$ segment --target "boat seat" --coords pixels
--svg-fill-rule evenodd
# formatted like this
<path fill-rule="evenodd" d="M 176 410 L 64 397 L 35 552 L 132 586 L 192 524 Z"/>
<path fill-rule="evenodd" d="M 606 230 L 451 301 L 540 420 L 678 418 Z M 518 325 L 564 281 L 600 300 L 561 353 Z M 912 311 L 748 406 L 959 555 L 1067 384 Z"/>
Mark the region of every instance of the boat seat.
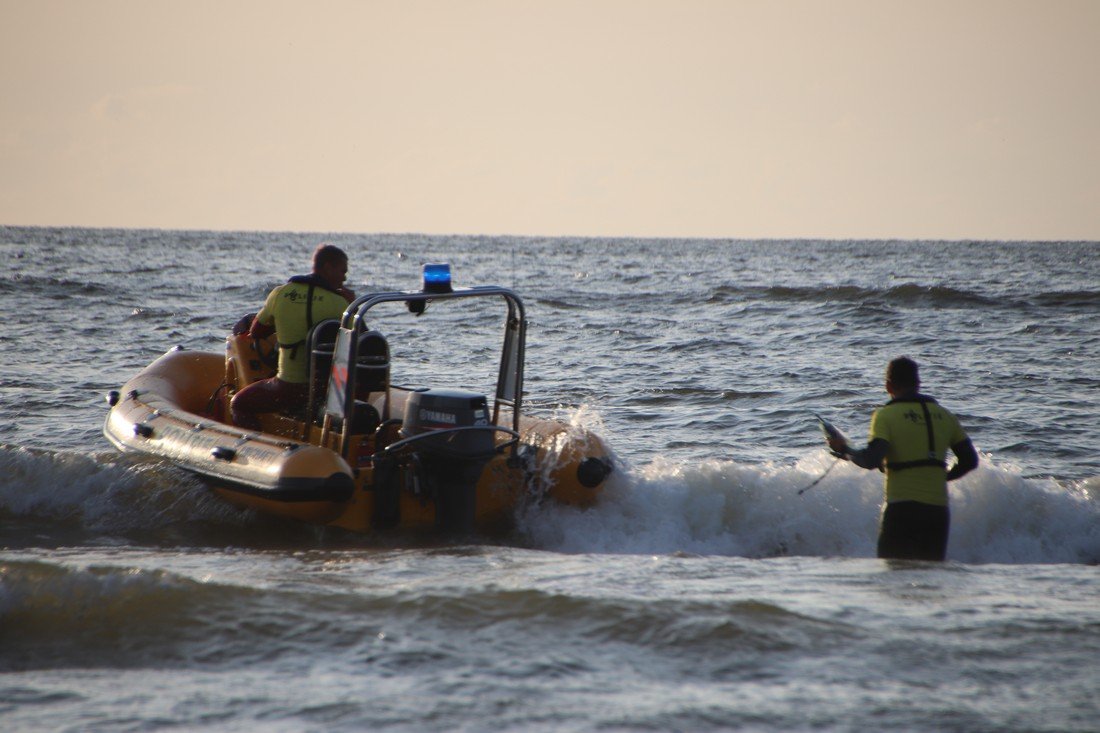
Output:
<path fill-rule="evenodd" d="M 307 336 L 307 344 L 310 361 L 309 368 L 310 382 L 316 387 L 322 387 L 328 376 L 331 368 L 337 335 L 340 327 L 340 322 L 336 319 L 328 319 L 317 323 L 312 327 Z"/>
<path fill-rule="evenodd" d="M 277 369 L 272 364 L 271 355 L 277 355 L 278 349 L 274 335 L 260 340 L 253 339 L 246 333 L 230 335 L 227 339 L 226 348 L 226 380 L 237 392 L 252 383 L 275 375 Z"/>
<path fill-rule="evenodd" d="M 355 391 L 357 399 L 366 401 L 372 392 L 385 392 L 389 389 L 390 361 L 388 342 L 383 334 L 373 329 L 360 335 L 356 353 Z"/>
<path fill-rule="evenodd" d="M 320 425 L 323 398 L 332 364 L 335 345 L 341 322 L 337 319 L 327 319 L 314 324 L 307 336 L 307 342 L 309 357 L 309 381 L 310 387 L 307 405 L 303 407 L 303 419 L 308 415 L 312 415 L 315 423 Z"/>
<path fill-rule="evenodd" d="M 377 331 L 370 330 L 360 334 L 354 342 L 348 378 L 350 393 L 344 393 L 342 386 L 337 388 L 342 407 L 339 413 L 329 412 L 329 400 L 333 398 L 333 387 L 328 378 L 328 369 L 322 380 L 314 386 L 314 398 L 315 420 L 322 424 L 329 415 L 333 418 L 332 429 L 345 434 L 370 435 L 389 414 L 389 345 L 383 334 Z"/>
<path fill-rule="evenodd" d="M 372 404 L 360 400 L 356 400 L 353 420 L 351 421 L 349 434 L 358 435 L 373 435 L 375 431 L 381 423 L 381 417 L 378 410 Z"/>
<path fill-rule="evenodd" d="M 372 435 L 388 412 L 388 396 L 390 367 L 388 342 L 382 333 L 374 330 L 363 332 L 359 337 L 355 354 L 355 371 L 354 384 L 355 396 L 349 427 L 349 434 Z M 381 394 L 381 411 L 371 402 L 375 402 Z"/>

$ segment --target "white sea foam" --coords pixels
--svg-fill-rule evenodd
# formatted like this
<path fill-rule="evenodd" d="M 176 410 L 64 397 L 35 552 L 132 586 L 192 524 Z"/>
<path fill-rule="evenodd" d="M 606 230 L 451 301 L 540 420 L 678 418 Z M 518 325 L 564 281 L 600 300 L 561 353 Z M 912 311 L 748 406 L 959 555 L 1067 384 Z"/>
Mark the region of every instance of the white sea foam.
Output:
<path fill-rule="evenodd" d="M 111 454 L 103 461 L 92 455 L 65 451 L 37 451 L 11 446 L 0 446 L 0 515 L 57 521 L 92 531 L 110 532 L 134 529 L 147 530 L 182 520 L 232 516 L 226 505 L 212 497 L 197 479 L 160 461 L 130 461 Z"/>
<path fill-rule="evenodd" d="M 620 465 L 596 507 L 584 510 L 545 503 L 526 510 L 520 517 L 520 528 L 532 544 L 543 549 L 573 553 L 676 553 L 762 557 L 786 555 L 873 557 L 882 496 L 882 475 L 842 463 L 803 495 L 797 493 L 829 469 L 834 459 L 824 451 L 814 451 L 793 465 L 744 464 L 733 461 L 675 462 L 661 457 L 641 466 Z M 0 515 L 64 521 L 93 532 L 145 530 L 187 520 L 248 521 L 206 491 L 198 480 L 158 463 L 102 463 L 87 455 L 5 448 L 0 454 L 4 477 L 0 482 Z M 947 558 L 969 563 L 1100 563 L 1100 478 L 1066 484 L 1052 479 L 1025 478 L 1017 468 L 984 456 L 979 469 L 951 485 L 952 529 Z"/>
<path fill-rule="evenodd" d="M 802 495 L 797 494 L 828 469 L 833 460 L 826 451 L 815 451 L 793 465 L 747 465 L 731 461 L 680 463 L 660 459 L 619 473 L 597 506 L 587 510 L 543 505 L 526 512 L 521 526 L 538 546 L 562 552 L 691 553 L 756 557 L 786 555 L 873 557 L 882 496 L 882 476 L 842 462 L 822 481 Z M 1100 506 L 1095 499 L 1097 479 L 1067 486 L 1051 480 L 1026 479 L 1012 466 L 1002 467 L 985 455 L 977 471 L 951 485 L 952 531 L 947 558 L 972 563 L 1075 563 L 1100 561 Z"/>

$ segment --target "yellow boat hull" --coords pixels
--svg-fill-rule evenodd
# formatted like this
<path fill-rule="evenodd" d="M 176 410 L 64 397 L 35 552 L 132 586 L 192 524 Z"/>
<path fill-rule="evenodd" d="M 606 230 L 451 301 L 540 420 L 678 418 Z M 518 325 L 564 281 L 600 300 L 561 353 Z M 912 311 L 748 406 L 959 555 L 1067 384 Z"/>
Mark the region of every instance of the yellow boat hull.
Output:
<path fill-rule="evenodd" d="M 275 414 L 263 416 L 262 433 L 234 427 L 227 418 L 228 394 L 239 380 L 246 383 L 260 375 L 247 372 L 260 369 L 242 340 L 230 340 L 229 359 L 220 354 L 172 349 L 128 381 L 113 398 L 103 433 L 121 451 L 163 458 L 206 478 L 219 496 L 236 505 L 279 516 L 361 532 L 392 526 L 408 529 L 440 526 L 439 502 L 427 491 L 418 490 L 414 476 L 402 476 L 400 490 L 382 495 L 376 488 L 376 463 L 370 459 L 382 447 L 378 434 L 352 435 L 338 441 L 314 425 Z M 474 489 L 473 530 L 492 533 L 510 526 L 517 508 L 525 502 L 547 499 L 581 507 L 594 503 L 611 470 L 610 452 L 599 437 L 556 421 L 522 418 L 518 447 L 504 449 L 485 463 Z M 408 392 L 390 387 L 388 416 L 402 418 Z M 509 436 L 500 432 L 496 443 L 503 444 Z"/>

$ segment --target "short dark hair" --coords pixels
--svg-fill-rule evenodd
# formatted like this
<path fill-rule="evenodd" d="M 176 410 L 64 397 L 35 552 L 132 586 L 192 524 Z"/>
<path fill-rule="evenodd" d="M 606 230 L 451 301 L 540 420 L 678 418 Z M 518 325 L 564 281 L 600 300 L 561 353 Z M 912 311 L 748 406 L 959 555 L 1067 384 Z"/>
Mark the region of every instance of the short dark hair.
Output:
<path fill-rule="evenodd" d="M 335 245 L 322 243 L 318 245 L 313 254 L 312 265 L 314 270 L 337 261 L 344 261 L 348 260 L 347 254 L 341 249 Z"/>
<path fill-rule="evenodd" d="M 886 372 L 886 380 L 892 382 L 896 387 L 903 388 L 916 388 L 920 386 L 919 369 L 917 363 L 908 357 L 903 356 L 895 359 L 889 362 Z"/>

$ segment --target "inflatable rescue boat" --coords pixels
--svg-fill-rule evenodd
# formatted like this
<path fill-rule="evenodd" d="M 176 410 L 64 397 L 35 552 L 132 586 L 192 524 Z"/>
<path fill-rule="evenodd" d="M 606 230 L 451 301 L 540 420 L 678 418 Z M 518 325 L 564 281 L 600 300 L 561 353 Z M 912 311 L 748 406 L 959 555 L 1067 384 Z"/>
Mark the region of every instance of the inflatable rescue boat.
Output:
<path fill-rule="evenodd" d="M 535 419 L 522 414 L 527 321 L 522 301 L 514 292 L 498 286 L 452 287 L 448 265 L 426 265 L 423 289 L 369 294 L 351 302 L 340 319 L 320 322 L 309 333 L 309 397 L 295 414 L 261 414 L 261 432 L 233 426 L 228 405 L 233 395 L 249 383 L 275 374 L 269 355 L 278 348 L 272 339 L 257 342 L 244 333 L 228 336 L 225 354 L 171 349 L 107 397 L 111 407 L 103 428 L 106 438 L 121 451 L 162 458 L 203 477 L 218 494 L 233 504 L 281 516 L 363 532 L 394 528 L 489 533 L 507 528 L 523 502 L 550 500 L 578 506 L 592 505 L 614 468 L 608 448 L 598 436 L 560 421 Z M 392 385 L 389 340 L 372 326 L 377 307 L 399 305 L 415 316 L 423 316 L 429 304 L 474 302 L 503 304 L 503 343 L 499 360 L 489 365 L 497 374 L 493 396 L 445 384 L 413 387 Z"/>

